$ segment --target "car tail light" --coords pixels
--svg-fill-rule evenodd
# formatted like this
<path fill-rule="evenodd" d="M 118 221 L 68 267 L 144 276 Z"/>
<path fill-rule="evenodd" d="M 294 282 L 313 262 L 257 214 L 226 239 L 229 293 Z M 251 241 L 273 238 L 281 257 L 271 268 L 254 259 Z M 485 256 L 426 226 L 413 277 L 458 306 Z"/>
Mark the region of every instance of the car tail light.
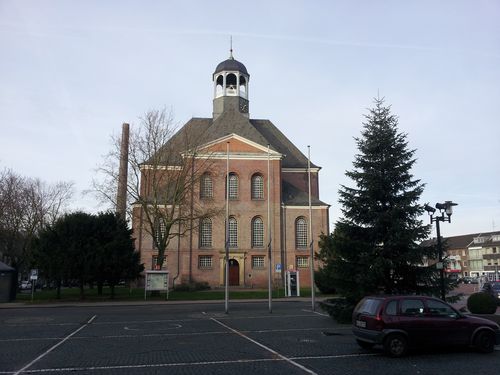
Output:
<path fill-rule="evenodd" d="M 375 321 L 374 329 L 378 331 L 382 331 L 384 328 L 384 322 L 379 312 L 375 317 L 374 319 Z"/>

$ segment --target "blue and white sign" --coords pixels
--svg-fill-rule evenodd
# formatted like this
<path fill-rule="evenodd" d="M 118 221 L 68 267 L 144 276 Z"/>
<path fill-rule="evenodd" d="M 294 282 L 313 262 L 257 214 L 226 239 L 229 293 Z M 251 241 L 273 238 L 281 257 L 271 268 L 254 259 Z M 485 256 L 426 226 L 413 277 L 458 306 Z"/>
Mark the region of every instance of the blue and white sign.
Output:
<path fill-rule="evenodd" d="M 282 271 L 282 267 L 281 263 L 277 263 L 276 265 L 275 263 L 275 272 L 280 273 Z"/>

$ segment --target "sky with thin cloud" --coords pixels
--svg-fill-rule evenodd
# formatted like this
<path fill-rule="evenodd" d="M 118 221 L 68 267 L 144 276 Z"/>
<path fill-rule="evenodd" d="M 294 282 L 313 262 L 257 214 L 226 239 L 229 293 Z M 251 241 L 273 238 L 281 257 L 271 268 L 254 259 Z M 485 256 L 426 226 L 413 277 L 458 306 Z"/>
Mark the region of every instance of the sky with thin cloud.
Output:
<path fill-rule="evenodd" d="M 217 64 L 229 57 L 229 38 L 233 39 L 234 57 L 246 65 L 249 74 L 250 117 L 271 120 L 305 155 L 310 144 L 312 161 L 322 167 L 320 175 L 320 198 L 333 206 L 330 210 L 331 226 L 339 217 L 338 190 L 341 184 L 353 185 L 343 174 L 351 167 L 357 150 L 354 138 L 360 135 L 365 114 L 379 94 L 399 118 L 399 129 L 408 136 L 409 147 L 417 150 L 413 175 L 426 184 L 421 203 L 451 200 L 458 203 L 450 222 L 441 227 L 444 236 L 500 230 L 500 1 L 456 0 L 274 1 L 188 1 L 25 1 L 1 0 L 0 5 L 0 169 L 9 168 L 22 175 L 40 178 L 48 182 L 73 181 L 77 190 L 71 208 L 95 212 L 104 208 L 92 197 L 81 193 L 89 187 L 96 167 L 110 148 L 110 135 L 119 135 L 123 121 L 138 125 L 138 118 L 151 109 L 171 108 L 180 126 L 193 117 L 211 117 L 213 95 L 212 74 Z"/>

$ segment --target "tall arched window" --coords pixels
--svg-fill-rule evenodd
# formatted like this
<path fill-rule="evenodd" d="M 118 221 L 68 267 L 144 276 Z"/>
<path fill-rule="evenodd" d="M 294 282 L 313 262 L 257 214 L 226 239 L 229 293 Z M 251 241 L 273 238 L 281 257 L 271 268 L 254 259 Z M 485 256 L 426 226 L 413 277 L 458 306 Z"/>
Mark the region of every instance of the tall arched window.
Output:
<path fill-rule="evenodd" d="M 229 247 L 234 248 L 238 247 L 238 226 L 237 221 L 234 217 L 230 217 L 229 220 Z"/>
<path fill-rule="evenodd" d="M 212 247 L 212 223 L 211 219 L 207 218 L 205 218 L 201 220 L 200 227 L 200 247 L 204 248 L 205 247 Z"/>
<path fill-rule="evenodd" d="M 230 173 L 229 176 L 229 199 L 237 199 L 238 197 L 238 176 L 234 173 Z"/>
<path fill-rule="evenodd" d="M 200 183 L 200 198 L 213 198 L 213 183 L 210 174 L 206 173 L 205 173 L 201 176 Z"/>
<path fill-rule="evenodd" d="M 258 174 L 254 174 L 251 179 L 251 199 L 255 200 L 264 199 L 264 180 L 262 175 Z"/>
<path fill-rule="evenodd" d="M 259 217 L 257 217 L 252 220 L 251 235 L 251 246 L 255 248 L 262 248 L 264 245 L 264 229 L 263 220 Z"/>
<path fill-rule="evenodd" d="M 308 247 L 308 243 L 307 224 L 306 220 L 304 217 L 300 217 L 296 219 L 295 226 L 295 236 L 296 248 L 301 249 L 306 248 Z"/>

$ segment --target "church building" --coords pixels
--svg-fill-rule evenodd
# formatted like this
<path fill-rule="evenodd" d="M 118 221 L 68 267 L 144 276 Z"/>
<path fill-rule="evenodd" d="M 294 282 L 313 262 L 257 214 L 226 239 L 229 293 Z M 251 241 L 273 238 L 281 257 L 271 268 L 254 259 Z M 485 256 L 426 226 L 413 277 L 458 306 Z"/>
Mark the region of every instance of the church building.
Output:
<path fill-rule="evenodd" d="M 299 270 L 300 286 L 310 287 L 311 279 L 310 271 L 311 261 L 318 268 L 317 262 L 310 258 L 310 244 L 314 243 L 314 251 L 318 251 L 319 234 L 329 232 L 329 205 L 319 199 L 319 167 L 315 165 L 269 120 L 250 118 L 250 75 L 245 65 L 235 59 L 231 52 L 230 57 L 218 64 L 212 76 L 213 84 L 213 115 L 208 118 L 191 118 L 172 138 L 172 144 L 184 134 L 201 134 L 203 140 L 193 157 L 197 160 L 209 159 L 211 163 L 206 163 L 192 187 L 191 206 L 202 210 L 204 206 L 219 207 L 220 211 L 217 215 L 201 217 L 181 235 L 171 239 L 167 247 L 162 269 L 169 271 L 171 286 L 185 283 L 206 282 L 213 288 L 225 286 L 225 265 L 226 245 L 229 249 L 229 287 L 267 288 L 270 273 L 274 285 L 282 285 L 285 270 Z M 155 268 L 155 260 L 158 254 L 151 234 L 145 230 L 138 208 L 134 208 L 133 226 L 137 249 L 147 270 Z"/>

